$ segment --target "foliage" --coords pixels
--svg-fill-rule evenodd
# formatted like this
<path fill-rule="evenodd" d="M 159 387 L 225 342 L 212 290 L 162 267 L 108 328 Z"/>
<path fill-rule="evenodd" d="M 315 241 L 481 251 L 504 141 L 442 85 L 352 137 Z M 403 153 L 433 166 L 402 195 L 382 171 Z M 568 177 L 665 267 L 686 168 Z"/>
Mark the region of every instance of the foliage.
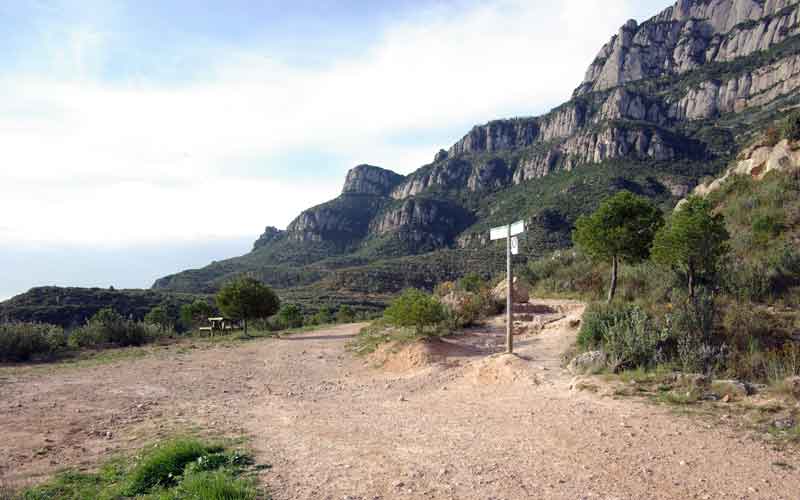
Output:
<path fill-rule="evenodd" d="M 280 301 L 275 293 L 271 289 L 255 279 L 248 277 L 242 277 L 226 285 L 217 293 L 216 303 L 222 314 L 232 319 L 244 321 L 244 334 L 247 335 L 247 320 L 268 318 L 279 311 Z"/>
<path fill-rule="evenodd" d="M 715 345 L 714 334 L 716 305 L 714 296 L 707 291 L 702 289 L 693 296 L 684 297 L 679 292 L 673 300 L 675 307 L 675 313 L 666 316 L 666 329 L 674 344 L 676 358 L 684 372 L 693 373 L 709 373 L 716 368 L 724 359 L 724 348 Z"/>
<path fill-rule="evenodd" d="M 213 308 L 206 300 L 198 299 L 191 303 L 183 305 L 180 310 L 180 320 L 186 329 L 192 330 L 199 325 L 206 323 L 208 318 L 215 312 Z"/>
<path fill-rule="evenodd" d="M 714 214 L 712 205 L 708 200 L 695 196 L 690 196 L 684 204 L 676 209 L 666 224 L 656 235 L 653 245 L 653 257 L 656 262 L 679 270 L 687 276 L 690 296 L 694 294 L 696 278 L 704 278 L 707 284 L 714 281 L 721 260 L 729 250 L 728 240 L 729 236 L 722 214 Z"/>
<path fill-rule="evenodd" d="M 279 327 L 284 329 L 297 328 L 303 325 L 304 316 L 301 309 L 297 304 L 287 303 L 288 304 L 283 304 L 277 314 L 277 320 Z"/>
<path fill-rule="evenodd" d="M 336 323 L 351 323 L 355 320 L 356 316 L 352 308 L 349 305 L 341 304 L 336 314 Z"/>
<path fill-rule="evenodd" d="M 97 312 L 85 325 L 74 330 L 70 334 L 68 340 L 69 345 L 75 348 L 94 347 L 106 344 L 113 344 L 119 346 L 139 346 L 151 341 L 161 335 L 160 329 L 152 327 L 147 324 L 123 318 L 119 313 L 108 307 Z"/>
<path fill-rule="evenodd" d="M 577 246 L 590 257 L 600 260 L 609 260 L 616 257 L 627 263 L 637 263 L 649 258 L 651 243 L 656 232 L 663 224 L 663 218 L 660 211 L 649 200 L 626 191 L 622 191 L 604 200 L 592 215 L 579 217 L 575 224 L 573 239 Z"/>
<path fill-rule="evenodd" d="M 164 305 L 159 305 L 150 310 L 143 320 L 147 323 L 156 326 L 163 334 L 174 330 L 177 324 L 176 318 L 170 314 L 169 310 Z"/>
<path fill-rule="evenodd" d="M 610 303 L 616 292 L 618 261 L 634 264 L 641 262 L 649 257 L 653 238 L 656 233 L 663 224 L 663 217 L 660 211 L 648 200 L 626 191 L 621 191 L 613 196 L 604 200 L 593 214 L 579 217 L 576 222 L 573 237 L 575 244 L 590 257 L 599 260 L 612 260 L 612 274 L 608 297 Z"/>
<path fill-rule="evenodd" d="M 258 492 L 252 480 L 242 476 L 253 462 L 249 456 L 237 451 L 191 439 L 178 439 L 163 443 L 144 453 L 142 457 L 133 463 L 124 456 L 107 462 L 97 473 L 86 473 L 68 470 L 60 473 L 47 483 L 25 490 L 20 497 L 25 500 L 47 500 L 54 499 L 77 500 L 94 499 L 109 500 L 121 498 L 148 498 L 170 500 L 193 500 L 197 499 L 220 500 L 250 500 L 258 497 Z"/>
<path fill-rule="evenodd" d="M 445 319 L 445 313 L 444 308 L 440 302 L 432 296 L 418 289 L 407 289 L 384 311 L 384 317 L 387 322 L 398 327 L 414 327 L 417 335 L 424 336 L 425 329 L 436 325 Z"/>
<path fill-rule="evenodd" d="M 600 349 L 605 352 L 613 369 L 644 368 L 651 367 L 666 360 L 667 333 L 659 328 L 644 309 L 635 305 L 603 304 L 593 303 L 585 312 L 578 338 L 579 347 L 584 350 Z"/>
<path fill-rule="evenodd" d="M 9 322 L 0 324 L 0 361 L 26 361 L 35 356 L 50 356 L 63 350 L 66 345 L 66 339 L 63 329 L 58 326 L 39 323 Z"/>
<path fill-rule="evenodd" d="M 783 137 L 793 141 L 800 140 L 800 111 L 793 111 L 784 121 L 781 127 L 781 133 Z"/>
<path fill-rule="evenodd" d="M 472 293 L 478 293 L 485 289 L 487 285 L 483 278 L 478 273 L 470 272 L 458 280 L 457 285 L 460 290 Z"/>

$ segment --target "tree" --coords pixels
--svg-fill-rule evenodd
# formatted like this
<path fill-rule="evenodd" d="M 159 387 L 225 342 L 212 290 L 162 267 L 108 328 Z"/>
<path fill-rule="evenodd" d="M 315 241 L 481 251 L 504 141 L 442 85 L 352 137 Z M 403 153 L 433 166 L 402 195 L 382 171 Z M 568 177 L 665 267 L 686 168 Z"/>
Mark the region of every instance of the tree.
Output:
<path fill-rule="evenodd" d="M 720 214 L 713 214 L 711 202 L 698 196 L 691 196 L 673 212 L 667 223 L 656 235 L 653 245 L 653 258 L 657 263 L 670 266 L 686 275 L 690 298 L 694 296 L 698 278 L 709 278 L 715 275 L 722 257 L 729 251 L 728 240 L 730 236 L 725 226 L 724 217 Z"/>
<path fill-rule="evenodd" d="M 391 324 L 402 327 L 415 327 L 417 336 L 423 336 L 425 327 L 432 326 L 439 323 L 445 319 L 445 311 L 443 305 L 431 295 L 417 289 L 407 289 L 384 311 L 384 318 Z"/>
<path fill-rule="evenodd" d="M 294 304 L 285 304 L 280 307 L 277 317 L 279 325 L 283 328 L 294 328 L 302 326 L 304 320 L 302 311 L 298 305 Z"/>
<path fill-rule="evenodd" d="M 174 326 L 174 321 L 170 317 L 166 308 L 161 305 L 159 305 L 152 308 L 145 316 L 144 321 L 147 323 L 157 326 L 162 333 L 171 330 Z"/>
<path fill-rule="evenodd" d="M 197 299 L 190 304 L 184 304 L 180 310 L 180 319 L 187 329 L 191 329 L 196 325 L 204 322 L 207 318 L 213 314 L 213 308 L 204 300 Z"/>
<path fill-rule="evenodd" d="M 647 199 L 633 194 L 627 191 L 621 191 L 602 202 L 597 210 L 589 216 L 581 216 L 576 222 L 573 238 L 574 243 L 593 259 L 611 261 L 611 279 L 608 295 L 608 303 L 612 301 L 616 292 L 619 261 L 631 264 L 639 263 L 649 257 L 654 235 L 664 223 L 662 212 Z"/>
<path fill-rule="evenodd" d="M 458 287 L 463 290 L 467 292 L 476 293 L 480 292 L 486 285 L 484 281 L 480 275 L 474 272 L 472 272 L 467 274 L 458 280 Z"/>
<path fill-rule="evenodd" d="M 280 306 L 279 298 L 271 289 L 254 278 L 242 277 L 225 285 L 216 295 L 216 304 L 223 315 L 231 319 L 241 320 L 243 324 L 245 337 L 247 334 L 247 320 L 266 318 L 276 313 Z"/>

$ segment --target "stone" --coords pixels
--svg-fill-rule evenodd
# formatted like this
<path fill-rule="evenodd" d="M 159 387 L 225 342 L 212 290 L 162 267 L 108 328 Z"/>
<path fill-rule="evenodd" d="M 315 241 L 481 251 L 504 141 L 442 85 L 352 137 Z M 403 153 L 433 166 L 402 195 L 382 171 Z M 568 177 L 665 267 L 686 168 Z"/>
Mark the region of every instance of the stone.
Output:
<path fill-rule="evenodd" d="M 784 386 L 788 392 L 790 392 L 795 398 L 800 399 L 800 376 L 792 376 L 794 377 L 789 377 L 784 380 Z"/>
<path fill-rule="evenodd" d="M 580 354 L 572 359 L 568 365 L 568 371 L 573 374 L 581 374 L 588 373 L 600 370 L 606 367 L 607 363 L 607 357 L 605 353 L 601 351 L 590 351 Z"/>
<path fill-rule="evenodd" d="M 512 291 L 513 303 L 527 303 L 530 299 L 530 295 L 529 288 L 516 277 L 513 278 Z M 503 279 L 492 291 L 492 296 L 497 303 L 506 304 L 507 288 L 508 279 Z"/>

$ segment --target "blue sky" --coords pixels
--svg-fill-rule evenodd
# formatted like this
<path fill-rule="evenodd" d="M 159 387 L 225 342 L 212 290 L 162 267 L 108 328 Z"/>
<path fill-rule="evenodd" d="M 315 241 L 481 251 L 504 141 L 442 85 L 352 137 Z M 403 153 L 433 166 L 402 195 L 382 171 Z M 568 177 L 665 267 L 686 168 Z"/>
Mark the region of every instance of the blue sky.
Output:
<path fill-rule="evenodd" d="M 266 224 L 284 227 L 302 209 L 337 195 L 347 168 L 367 161 L 405 174 L 429 161 L 438 149 L 447 147 L 475 124 L 502 117 L 540 114 L 567 99 L 598 50 L 628 18 L 644 20 L 670 4 L 664 1 L 603 0 L 525 1 L 310 1 L 0 0 L 0 150 L 4 156 L 0 175 L 0 266 L 6 279 L 0 283 L 0 299 L 38 284 L 148 286 L 157 275 L 228 256 L 222 252 L 245 252 Z M 126 265 L 139 254 L 145 266 Z"/>

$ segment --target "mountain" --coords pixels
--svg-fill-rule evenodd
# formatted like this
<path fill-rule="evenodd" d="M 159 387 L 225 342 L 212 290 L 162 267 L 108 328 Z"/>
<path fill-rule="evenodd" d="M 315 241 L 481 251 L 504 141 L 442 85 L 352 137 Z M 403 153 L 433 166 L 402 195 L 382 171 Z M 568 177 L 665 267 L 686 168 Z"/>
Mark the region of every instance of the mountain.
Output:
<path fill-rule="evenodd" d="M 542 116 L 497 120 L 475 127 L 449 148 L 438 152 L 431 162 L 405 177 L 377 166 L 359 165 L 348 172 L 340 197 L 304 211 L 284 231 L 268 227 L 248 254 L 161 278 L 152 285 L 156 291 L 210 293 L 237 274 L 248 273 L 277 288 L 288 300 L 362 300 L 380 303 L 389 294 L 408 286 L 430 288 L 438 281 L 456 278 L 468 270 L 490 275 L 502 271 L 503 250 L 488 241 L 488 227 L 524 218 L 529 228 L 522 252 L 533 258 L 549 250 L 569 245 L 572 223 L 581 214 L 593 210 L 602 198 L 622 188 L 651 197 L 668 209 L 704 180 L 717 175 L 756 137 L 800 103 L 800 10 L 797 0 L 682 0 L 645 22 L 628 21 L 597 54 L 569 101 Z"/>

